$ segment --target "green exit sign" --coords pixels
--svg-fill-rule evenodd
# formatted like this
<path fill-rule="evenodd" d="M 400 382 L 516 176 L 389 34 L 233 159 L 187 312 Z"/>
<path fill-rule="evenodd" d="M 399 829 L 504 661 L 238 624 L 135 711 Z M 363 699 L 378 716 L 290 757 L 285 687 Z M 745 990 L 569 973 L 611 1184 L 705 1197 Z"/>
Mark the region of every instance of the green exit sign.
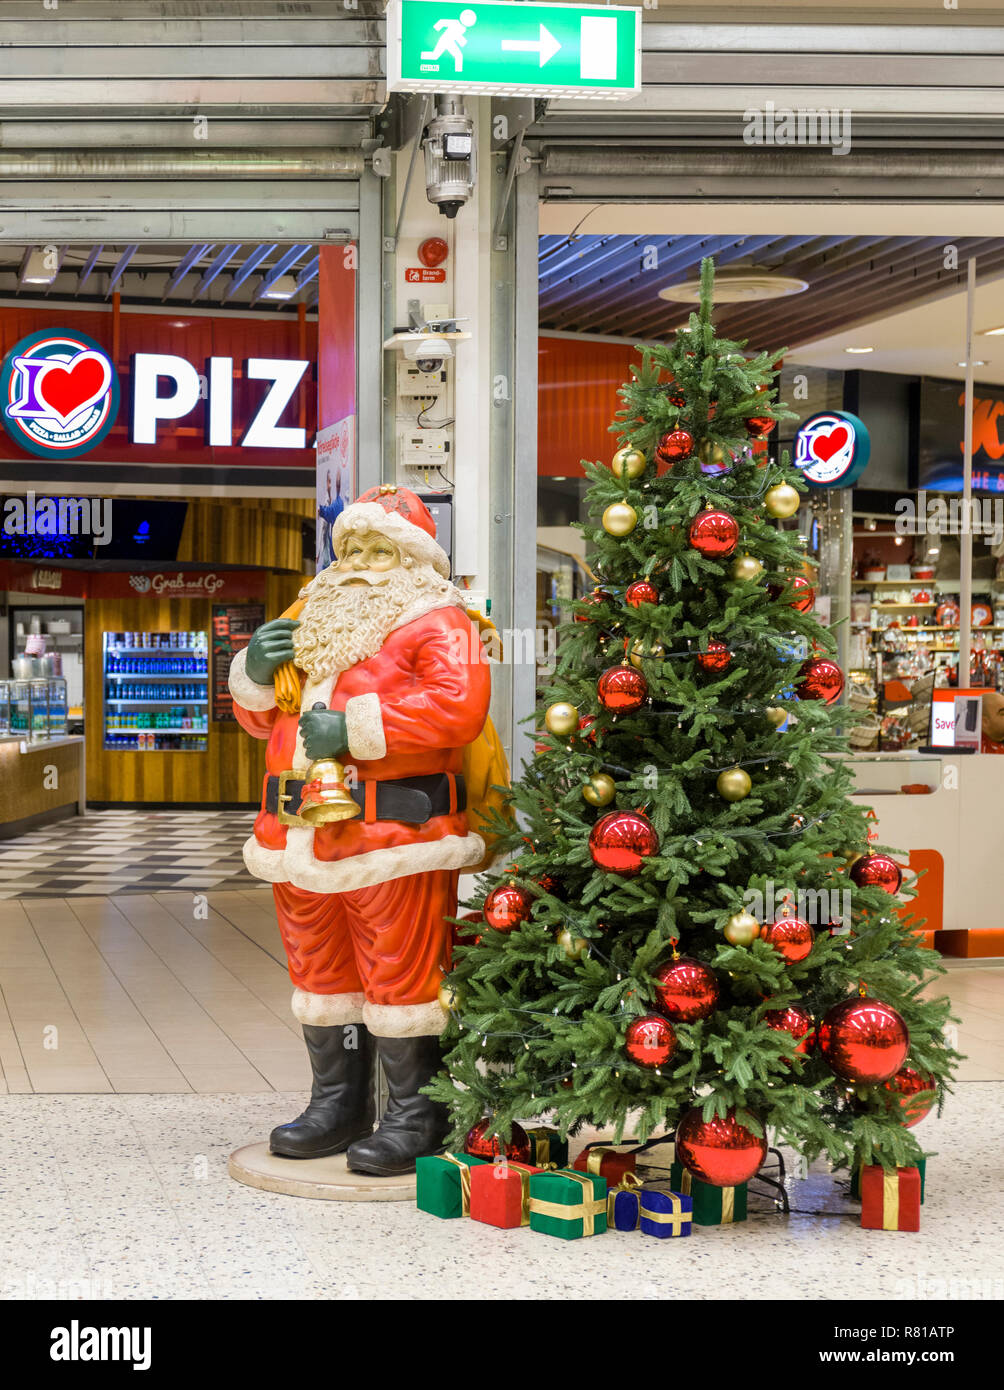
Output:
<path fill-rule="evenodd" d="M 474 3 L 433 0 L 390 0 L 387 10 L 387 87 L 394 91 L 560 96 L 623 99 L 640 92 L 640 8 L 497 2 L 493 0 L 478 0 Z"/>

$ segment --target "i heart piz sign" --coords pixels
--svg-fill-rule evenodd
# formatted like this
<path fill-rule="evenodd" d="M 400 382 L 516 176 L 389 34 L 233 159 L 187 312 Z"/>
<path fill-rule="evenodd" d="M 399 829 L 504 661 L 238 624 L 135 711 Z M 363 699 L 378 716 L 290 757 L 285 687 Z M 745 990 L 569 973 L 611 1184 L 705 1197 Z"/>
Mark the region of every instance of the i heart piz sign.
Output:
<path fill-rule="evenodd" d="M 812 415 L 801 424 L 796 434 L 794 465 L 802 471 L 808 482 L 819 487 L 845 487 L 853 485 L 864 471 L 870 457 L 870 441 L 867 429 L 858 416 L 842 411 L 828 411 Z"/>
<path fill-rule="evenodd" d="M 0 376 L 0 407 L 5 428 L 16 442 L 38 456 L 72 458 L 92 448 L 103 439 L 116 419 L 119 403 L 119 383 L 113 363 L 98 343 L 83 333 L 65 330 L 43 330 L 21 339 L 7 355 Z"/>

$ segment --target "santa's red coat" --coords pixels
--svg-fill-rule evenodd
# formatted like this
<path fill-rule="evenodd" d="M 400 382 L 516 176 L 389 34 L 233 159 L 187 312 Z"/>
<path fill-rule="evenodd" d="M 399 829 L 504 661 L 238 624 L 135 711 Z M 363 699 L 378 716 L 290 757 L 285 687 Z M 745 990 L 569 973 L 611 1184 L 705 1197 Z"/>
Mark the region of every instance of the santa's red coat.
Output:
<path fill-rule="evenodd" d="M 479 735 L 489 712 L 490 672 L 478 632 L 462 607 L 452 604 L 405 615 L 376 655 L 324 681 L 305 680 L 300 707 L 307 712 L 317 703 L 345 713 L 349 751 L 340 758 L 346 768 L 354 767 L 361 783 L 461 771 L 464 748 Z M 349 892 L 397 878 L 438 869 L 462 870 L 478 864 L 486 851 L 481 837 L 470 832 L 463 811 L 437 816 L 420 825 L 393 821 L 366 821 L 361 817 L 316 828 L 283 826 L 266 808 L 263 786 L 262 807 L 245 850 L 246 867 L 257 877 L 321 894 Z M 249 734 L 267 740 L 266 769 L 271 776 L 292 769 L 305 773 L 309 763 L 298 735 L 299 714 L 278 711 L 272 686 L 257 685 L 247 677 L 242 652 L 231 665 L 230 686 L 236 718 Z"/>

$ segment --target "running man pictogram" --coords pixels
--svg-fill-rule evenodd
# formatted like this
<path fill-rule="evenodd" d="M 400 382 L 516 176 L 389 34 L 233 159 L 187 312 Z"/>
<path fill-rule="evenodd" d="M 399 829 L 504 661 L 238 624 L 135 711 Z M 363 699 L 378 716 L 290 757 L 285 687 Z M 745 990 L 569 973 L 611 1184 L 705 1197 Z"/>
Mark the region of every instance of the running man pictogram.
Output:
<path fill-rule="evenodd" d="M 422 60 L 435 61 L 447 52 L 453 58 L 457 75 L 463 70 L 463 47 L 467 44 L 466 31 L 476 23 L 477 15 L 472 9 L 464 9 L 458 18 L 440 19 L 435 23 L 434 29 L 441 32 L 435 49 L 421 53 Z"/>

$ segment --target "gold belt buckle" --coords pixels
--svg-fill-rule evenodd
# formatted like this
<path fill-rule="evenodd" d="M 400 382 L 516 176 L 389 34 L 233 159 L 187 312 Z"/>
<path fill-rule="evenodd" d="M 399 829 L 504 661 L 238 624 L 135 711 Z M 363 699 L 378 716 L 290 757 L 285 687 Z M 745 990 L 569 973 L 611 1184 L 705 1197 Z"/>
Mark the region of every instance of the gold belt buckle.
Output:
<path fill-rule="evenodd" d="M 304 774 L 294 769 L 289 769 L 279 773 L 278 800 L 277 816 L 280 824 L 287 826 L 308 826 L 309 822 L 305 821 L 300 815 L 285 810 L 285 804 L 293 800 L 293 795 L 286 792 L 287 783 L 291 779 L 306 780 Z"/>

